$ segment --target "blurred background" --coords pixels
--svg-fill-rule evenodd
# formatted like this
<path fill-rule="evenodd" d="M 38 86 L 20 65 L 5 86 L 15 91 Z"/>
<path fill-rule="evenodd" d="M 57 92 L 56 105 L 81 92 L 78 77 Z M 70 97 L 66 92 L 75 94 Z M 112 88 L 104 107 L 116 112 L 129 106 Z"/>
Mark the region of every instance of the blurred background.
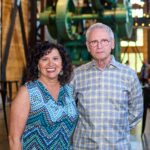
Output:
<path fill-rule="evenodd" d="M 0 70 L 1 68 L 0 80 L 0 149 L 4 150 L 8 150 L 8 140 L 7 140 L 9 121 L 9 110 L 11 102 L 14 98 L 19 87 L 25 80 L 25 76 L 24 76 L 26 65 L 32 49 L 36 42 L 46 40 L 63 44 L 68 52 L 74 65 L 78 66 L 91 60 L 91 58 L 85 46 L 85 33 L 87 28 L 92 24 L 96 22 L 101 22 L 110 26 L 114 32 L 115 36 L 116 44 L 115 48 L 112 52 L 116 59 L 122 63 L 128 65 L 136 71 L 143 87 L 144 101 L 144 114 L 143 121 L 139 124 L 137 128 L 131 131 L 131 136 L 132 148 L 135 150 L 150 150 L 150 98 L 149 96 L 150 92 L 149 88 L 150 82 L 150 31 L 150 0 L 30 0 L 1 0 L 0 3 Z"/>

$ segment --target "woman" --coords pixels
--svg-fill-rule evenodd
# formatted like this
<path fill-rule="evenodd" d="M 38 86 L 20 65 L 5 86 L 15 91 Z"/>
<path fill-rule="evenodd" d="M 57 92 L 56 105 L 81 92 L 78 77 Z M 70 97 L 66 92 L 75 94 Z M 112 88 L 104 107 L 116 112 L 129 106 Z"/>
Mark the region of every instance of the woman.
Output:
<path fill-rule="evenodd" d="M 50 43 L 46 41 L 37 45 L 33 51 L 31 57 L 31 61 L 29 62 L 28 73 L 27 79 L 29 80 L 21 87 L 16 97 L 12 103 L 11 107 L 10 118 L 10 123 L 9 140 L 10 150 L 48 150 L 69 150 L 71 147 L 70 140 L 71 142 L 71 136 L 75 128 L 78 117 L 77 111 L 73 97 L 73 92 L 72 88 L 67 84 L 70 80 L 72 71 L 72 67 L 71 62 L 63 47 L 60 45 Z"/>

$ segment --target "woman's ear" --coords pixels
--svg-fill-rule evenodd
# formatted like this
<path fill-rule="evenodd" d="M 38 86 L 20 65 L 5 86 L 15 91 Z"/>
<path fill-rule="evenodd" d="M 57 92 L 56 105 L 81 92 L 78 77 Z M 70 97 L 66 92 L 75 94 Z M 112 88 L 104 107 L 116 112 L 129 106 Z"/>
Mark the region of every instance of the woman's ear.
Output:
<path fill-rule="evenodd" d="M 39 69 L 40 71 L 39 65 L 37 67 L 39 72 Z"/>

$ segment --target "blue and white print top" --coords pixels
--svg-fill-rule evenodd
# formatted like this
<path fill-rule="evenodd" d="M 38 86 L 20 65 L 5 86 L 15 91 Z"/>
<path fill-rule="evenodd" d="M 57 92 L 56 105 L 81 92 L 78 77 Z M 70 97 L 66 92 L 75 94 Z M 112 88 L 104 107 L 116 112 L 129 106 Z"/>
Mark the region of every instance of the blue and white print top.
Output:
<path fill-rule="evenodd" d="M 30 99 L 30 111 L 29 116 L 26 123 L 25 129 L 22 136 L 22 149 L 25 150 L 70 150 L 71 148 L 71 138 L 78 119 L 78 115 L 76 107 L 75 101 L 73 98 L 73 91 L 71 86 L 67 85 L 62 86 L 60 89 L 58 99 L 59 100 L 55 101 L 49 92 L 39 80 L 36 80 L 32 82 L 27 82 L 25 85 L 28 91 Z"/>

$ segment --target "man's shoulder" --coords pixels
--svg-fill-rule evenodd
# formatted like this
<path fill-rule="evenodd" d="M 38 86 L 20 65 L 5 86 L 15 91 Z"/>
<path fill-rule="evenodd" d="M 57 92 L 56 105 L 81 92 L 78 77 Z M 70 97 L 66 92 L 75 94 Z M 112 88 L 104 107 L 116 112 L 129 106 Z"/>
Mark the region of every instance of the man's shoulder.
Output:
<path fill-rule="evenodd" d="M 89 63 L 83 64 L 75 68 L 75 71 L 80 72 L 80 71 L 84 71 L 88 69 L 89 69 L 92 64 L 92 62 L 87 62 Z"/>
<path fill-rule="evenodd" d="M 120 72 L 125 75 L 128 76 L 133 77 L 137 76 L 137 74 L 135 70 L 134 70 L 129 66 L 125 64 L 123 64 L 119 62 L 117 62 L 117 65 L 121 71 Z"/>

